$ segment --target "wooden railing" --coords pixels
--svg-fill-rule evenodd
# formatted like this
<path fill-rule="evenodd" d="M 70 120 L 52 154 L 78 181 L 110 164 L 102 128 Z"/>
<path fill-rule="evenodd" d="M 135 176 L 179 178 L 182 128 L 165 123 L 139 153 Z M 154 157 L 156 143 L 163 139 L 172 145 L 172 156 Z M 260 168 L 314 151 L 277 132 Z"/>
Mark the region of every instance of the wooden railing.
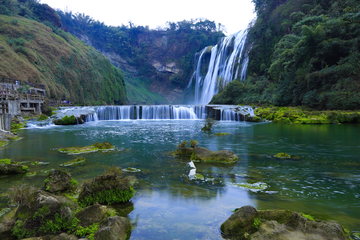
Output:
<path fill-rule="evenodd" d="M 0 77 L 0 83 L 8 83 L 18 85 L 28 85 L 35 88 L 45 89 L 44 84 L 33 83 L 29 82 L 25 82 L 20 80 L 8 78 L 6 77 Z"/>
<path fill-rule="evenodd" d="M 15 100 L 32 101 L 43 101 L 45 100 L 45 96 L 37 94 L 25 94 L 19 93 L 15 91 L 10 91 L 6 94 L 0 93 L 0 100 L 6 101 L 11 100 Z"/>

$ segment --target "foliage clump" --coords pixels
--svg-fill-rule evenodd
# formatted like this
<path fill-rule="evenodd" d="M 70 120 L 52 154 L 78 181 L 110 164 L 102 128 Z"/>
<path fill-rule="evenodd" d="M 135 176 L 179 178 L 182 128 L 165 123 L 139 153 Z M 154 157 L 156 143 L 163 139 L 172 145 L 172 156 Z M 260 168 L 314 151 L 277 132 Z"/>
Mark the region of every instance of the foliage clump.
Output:
<path fill-rule="evenodd" d="M 196 140 L 191 139 L 190 142 L 190 147 L 192 148 L 194 148 L 200 143 Z"/>
<path fill-rule="evenodd" d="M 182 141 L 181 143 L 176 146 L 179 148 L 184 148 L 188 146 L 188 141 Z"/>

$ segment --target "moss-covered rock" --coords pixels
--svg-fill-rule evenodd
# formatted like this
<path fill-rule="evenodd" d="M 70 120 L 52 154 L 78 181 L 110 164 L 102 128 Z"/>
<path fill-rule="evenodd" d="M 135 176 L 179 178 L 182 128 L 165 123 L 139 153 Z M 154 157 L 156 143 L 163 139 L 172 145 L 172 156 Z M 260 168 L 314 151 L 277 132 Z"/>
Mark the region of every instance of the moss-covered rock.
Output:
<path fill-rule="evenodd" d="M 246 121 L 249 122 L 262 122 L 261 118 L 258 116 L 252 116 L 246 115 L 245 118 Z"/>
<path fill-rule="evenodd" d="M 37 121 L 42 121 L 48 119 L 48 116 L 44 114 L 42 114 L 38 117 Z"/>
<path fill-rule="evenodd" d="M 62 166 L 66 167 L 75 165 L 82 164 L 86 162 L 86 158 L 82 157 L 80 157 L 69 161 L 59 165 Z"/>
<path fill-rule="evenodd" d="M 107 217 L 107 207 L 103 205 L 97 204 L 89 206 L 85 208 L 84 208 L 75 214 L 76 218 L 80 220 L 79 225 L 83 227 L 86 227 L 98 222 L 99 222 Z"/>
<path fill-rule="evenodd" d="M 175 151 L 174 152 L 172 155 L 175 156 L 191 156 L 193 154 L 194 150 L 194 148 L 188 147 L 181 147 L 179 148 Z"/>
<path fill-rule="evenodd" d="M 251 206 L 244 206 L 239 209 L 226 220 L 221 226 L 221 230 L 223 234 L 227 237 L 239 239 L 243 239 L 248 234 L 256 231 L 256 230 L 253 226 L 254 219 L 258 217 L 259 215 L 258 211 L 253 207 Z"/>
<path fill-rule="evenodd" d="M 66 153 L 70 155 L 73 155 L 87 153 L 101 151 L 107 151 L 114 150 L 114 146 L 108 142 L 101 143 L 97 143 L 97 142 L 89 146 L 79 147 L 75 147 L 59 148 L 58 151 L 62 153 Z"/>
<path fill-rule="evenodd" d="M 280 152 L 282 153 L 278 153 L 273 156 L 274 158 L 283 159 L 290 159 L 291 157 L 292 156 L 286 153 Z"/>
<path fill-rule="evenodd" d="M 100 223 L 98 231 L 95 234 L 95 239 L 98 240 L 114 240 L 125 239 L 129 238 L 129 237 L 131 233 L 131 224 L 130 222 L 127 218 L 123 217 L 116 216 L 112 217 L 109 217 L 105 219 L 101 222 Z"/>
<path fill-rule="evenodd" d="M 230 133 L 216 133 L 213 135 L 218 136 L 223 136 L 230 135 Z"/>
<path fill-rule="evenodd" d="M 0 159 L 0 175 L 3 174 L 18 174 L 27 173 L 29 170 L 28 166 L 19 164 L 18 162 L 13 161 L 10 159 Z"/>
<path fill-rule="evenodd" d="M 78 122 L 75 116 L 73 115 L 70 116 L 70 117 L 66 115 L 67 116 L 65 116 L 61 119 L 57 119 L 52 122 L 56 125 L 74 125 L 78 124 Z"/>
<path fill-rule="evenodd" d="M 135 190 L 130 186 L 130 177 L 122 177 L 121 171 L 116 170 L 111 170 L 89 181 L 85 181 L 82 186 L 78 201 L 81 206 L 85 207 L 96 203 L 107 204 L 122 203 L 127 202 L 133 197 Z M 120 167 L 116 169 L 121 169 Z"/>
<path fill-rule="evenodd" d="M 233 163 L 238 161 L 238 156 L 236 156 L 233 152 L 228 150 L 212 151 L 208 149 L 201 147 L 195 147 L 194 151 L 191 157 L 191 160 L 195 161 L 206 162 L 228 163 Z"/>
<path fill-rule="evenodd" d="M 327 239 L 346 240 L 350 239 L 348 235 L 342 227 L 335 222 L 316 221 L 307 218 L 296 212 L 289 210 L 257 210 L 250 206 L 246 206 L 239 209 L 221 225 L 221 230 L 225 236 L 231 239 L 254 239 L 258 240 L 273 239 L 287 239 L 291 240 L 302 239 Z"/>
<path fill-rule="evenodd" d="M 69 191 L 74 190 L 75 187 L 76 189 L 76 184 L 71 184 L 73 183 L 72 179 L 69 174 L 63 171 L 57 170 L 53 170 L 48 176 L 45 180 L 45 190 L 51 193 L 57 193 Z"/>

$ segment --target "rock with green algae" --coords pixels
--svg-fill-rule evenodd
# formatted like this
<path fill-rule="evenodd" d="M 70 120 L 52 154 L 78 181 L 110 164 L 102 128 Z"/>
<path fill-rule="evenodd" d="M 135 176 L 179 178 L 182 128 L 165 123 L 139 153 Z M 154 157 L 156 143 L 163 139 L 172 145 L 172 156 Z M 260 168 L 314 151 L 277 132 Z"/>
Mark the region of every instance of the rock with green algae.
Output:
<path fill-rule="evenodd" d="M 141 170 L 139 169 L 134 168 L 130 167 L 127 168 L 122 170 L 125 172 L 131 172 L 132 173 L 141 172 Z"/>
<path fill-rule="evenodd" d="M 86 158 L 82 157 L 80 157 L 69 161 L 59 165 L 62 166 L 66 167 L 75 165 L 82 164 L 86 162 Z"/>
<path fill-rule="evenodd" d="M 63 171 L 57 170 L 55 169 L 49 173 L 48 177 L 44 180 L 45 184 L 45 190 L 51 193 L 57 193 L 70 191 L 75 190 L 77 184 L 73 184 L 74 180 L 73 181 L 69 174 Z"/>
<path fill-rule="evenodd" d="M 171 155 L 176 156 L 191 156 L 193 154 L 194 150 L 194 148 L 188 147 L 180 147 Z"/>
<path fill-rule="evenodd" d="M 278 153 L 272 157 L 275 157 L 273 158 L 284 159 L 290 159 L 291 157 L 289 154 L 281 152 L 282 153 Z"/>
<path fill-rule="evenodd" d="M 251 206 L 245 206 L 235 211 L 235 213 L 221 225 L 221 230 L 225 236 L 231 239 L 243 239 L 241 238 L 262 240 L 269 239 L 318 239 L 323 240 L 327 239 L 344 240 L 350 239 L 348 235 L 342 227 L 334 222 L 316 221 L 311 220 L 304 217 L 300 214 L 296 212 L 288 210 L 257 210 Z"/>
<path fill-rule="evenodd" d="M 123 177 L 121 168 L 117 167 L 110 169 L 103 174 L 83 183 L 81 189 L 78 199 L 79 204 L 83 207 L 95 204 L 96 203 L 105 204 L 124 203 L 129 201 L 133 196 L 135 192 L 130 183 L 132 177 Z"/>
<path fill-rule="evenodd" d="M 128 219 L 124 217 L 115 216 L 113 217 L 109 217 L 101 221 L 99 225 L 98 231 L 95 233 L 94 238 L 97 240 L 112 240 L 127 239 L 131 233 L 131 223 Z"/>
<path fill-rule="evenodd" d="M 100 151 L 110 151 L 115 149 L 113 145 L 111 143 L 104 141 L 106 142 L 100 143 L 97 142 L 89 146 L 79 147 L 75 147 L 59 148 L 58 151 L 62 153 L 66 153 L 70 155 L 74 155 L 79 154 L 88 153 Z"/>
<path fill-rule="evenodd" d="M 107 207 L 103 205 L 97 204 L 95 204 L 84 208 L 75 214 L 75 217 L 79 219 L 80 220 L 79 225 L 83 227 L 85 227 L 89 226 L 93 224 L 101 221 L 107 217 Z"/>
<path fill-rule="evenodd" d="M 216 133 L 213 135 L 218 136 L 223 136 L 230 135 L 230 133 Z"/>
<path fill-rule="evenodd" d="M 56 125 L 76 125 L 78 122 L 75 116 L 74 115 L 68 116 L 67 115 L 65 116 L 61 119 L 57 119 L 52 122 Z"/>
<path fill-rule="evenodd" d="M 10 159 L 0 159 L 0 174 L 20 174 L 27 173 L 29 170 L 28 166 L 19 164 L 18 162 L 13 161 Z"/>
<path fill-rule="evenodd" d="M 37 166 L 40 165 L 47 165 L 51 164 L 48 162 L 44 162 L 34 161 L 30 163 L 32 164 L 31 165 Z"/>
<path fill-rule="evenodd" d="M 262 122 L 262 119 L 258 116 L 252 116 L 246 115 L 245 120 L 248 122 Z"/>
<path fill-rule="evenodd" d="M 227 163 L 234 163 L 238 161 L 238 156 L 233 153 L 233 152 L 228 150 L 212 151 L 203 147 L 195 147 L 194 150 L 193 154 L 191 156 L 191 160 L 201 162 L 206 162 Z"/>

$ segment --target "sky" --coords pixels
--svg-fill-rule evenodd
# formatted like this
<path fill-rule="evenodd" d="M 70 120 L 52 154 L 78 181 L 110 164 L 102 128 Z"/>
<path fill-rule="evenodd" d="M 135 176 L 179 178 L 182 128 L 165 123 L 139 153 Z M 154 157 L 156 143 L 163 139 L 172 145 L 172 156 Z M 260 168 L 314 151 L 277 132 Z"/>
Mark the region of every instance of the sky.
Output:
<path fill-rule="evenodd" d="M 220 1 L 188 0 L 168 1 L 162 0 L 103 0 L 99 1 L 89 0 L 41 0 L 40 3 L 45 3 L 55 9 L 59 9 L 63 11 L 71 11 L 74 13 L 84 13 L 96 20 L 103 22 L 107 25 L 117 26 L 122 25 L 129 25 L 129 20 L 137 26 L 149 26 L 151 30 L 160 27 L 165 27 L 166 21 L 175 22 L 194 19 L 204 18 L 226 26 L 226 35 L 235 33 L 246 28 L 251 20 L 255 19 L 254 6 L 250 0 L 224 0 Z"/>

